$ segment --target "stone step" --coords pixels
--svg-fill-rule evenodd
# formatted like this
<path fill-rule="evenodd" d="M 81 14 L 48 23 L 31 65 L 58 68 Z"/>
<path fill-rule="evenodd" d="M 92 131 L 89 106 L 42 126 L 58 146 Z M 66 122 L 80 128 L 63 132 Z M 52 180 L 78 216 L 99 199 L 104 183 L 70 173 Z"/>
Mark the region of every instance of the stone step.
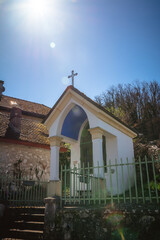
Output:
<path fill-rule="evenodd" d="M 44 207 L 17 207 L 15 208 L 10 208 L 10 212 L 8 224 L 9 230 L 7 231 L 6 232 L 4 236 L 5 238 L 3 239 L 19 239 L 36 240 L 43 239 L 44 219 Z"/>
<path fill-rule="evenodd" d="M 10 230 L 5 238 L 18 239 L 34 240 L 42 240 L 43 238 L 43 231 L 38 231 L 28 230 L 24 230 L 10 229 Z"/>
<path fill-rule="evenodd" d="M 37 230 L 42 231 L 44 228 L 44 222 L 26 222 L 23 220 L 21 221 L 15 221 L 11 226 L 11 228 L 22 230 Z"/>
<path fill-rule="evenodd" d="M 18 214 L 25 213 L 29 214 L 29 213 L 33 214 L 31 213 L 42 214 L 43 214 L 45 210 L 45 208 L 43 207 L 18 207 L 20 208 L 17 207 L 15 208 L 10 208 L 11 211 L 14 215 L 14 213 Z"/>
<path fill-rule="evenodd" d="M 44 214 L 28 214 L 30 215 L 26 214 L 22 214 L 18 216 L 14 219 L 13 220 L 12 222 L 19 221 L 17 220 L 21 221 L 22 220 L 28 222 L 30 221 L 35 222 L 44 222 Z"/>

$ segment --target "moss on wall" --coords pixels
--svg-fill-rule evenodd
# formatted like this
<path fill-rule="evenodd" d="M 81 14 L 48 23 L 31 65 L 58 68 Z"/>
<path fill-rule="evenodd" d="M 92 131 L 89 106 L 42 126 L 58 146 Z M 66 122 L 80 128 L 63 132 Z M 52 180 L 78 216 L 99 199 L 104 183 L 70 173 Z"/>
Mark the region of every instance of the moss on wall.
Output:
<path fill-rule="evenodd" d="M 121 209 L 117 210 L 109 207 L 103 208 L 98 207 L 96 208 L 64 208 L 56 211 L 54 223 L 49 226 L 45 226 L 45 239 L 49 240 L 51 239 L 58 240 L 56 239 L 73 240 L 80 240 L 84 239 L 91 240 L 107 240 L 105 239 L 112 240 L 139 240 L 148 239 L 156 240 L 160 239 L 160 230 L 159 226 L 160 222 L 159 209 L 150 210 L 146 207 L 145 211 L 142 205 L 137 208 L 132 208 L 132 210 Z"/>

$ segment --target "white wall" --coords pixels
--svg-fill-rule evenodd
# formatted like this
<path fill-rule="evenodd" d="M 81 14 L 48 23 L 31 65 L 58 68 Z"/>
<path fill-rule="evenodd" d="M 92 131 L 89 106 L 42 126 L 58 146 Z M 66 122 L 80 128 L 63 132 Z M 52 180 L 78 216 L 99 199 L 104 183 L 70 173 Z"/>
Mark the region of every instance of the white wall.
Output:
<path fill-rule="evenodd" d="M 117 159 L 117 163 L 120 164 L 122 159 L 122 163 L 127 163 L 127 157 L 128 159 L 128 163 L 132 163 L 133 161 L 134 154 L 133 149 L 133 142 L 131 138 L 122 133 L 120 133 L 115 137 L 111 135 L 107 135 L 106 139 L 107 159 L 107 165 L 109 164 L 109 160 L 111 160 L 111 165 L 116 163 L 114 159 Z M 134 177 L 133 172 L 134 174 L 134 169 L 133 165 L 128 165 L 130 166 L 123 166 L 123 170 L 121 166 L 112 166 L 111 168 L 113 172 L 111 178 L 112 176 L 113 195 L 117 193 L 117 187 L 118 189 L 119 194 L 128 189 L 130 184 L 130 186 L 132 186 L 134 182 Z M 105 174 L 106 178 L 106 182 L 107 188 L 110 193 L 110 175 L 109 171 Z M 118 178 L 117 180 L 116 172 L 117 171 Z M 124 184 L 124 188 L 122 187 Z M 122 170 L 123 171 L 123 175 L 122 172 Z"/>
<path fill-rule="evenodd" d="M 126 163 L 128 157 L 128 162 L 131 163 L 133 162 L 134 155 L 133 146 L 133 142 L 132 138 L 129 137 L 117 129 L 106 123 L 100 119 L 99 119 L 93 123 L 95 124 L 94 128 L 98 126 L 106 131 L 105 135 L 106 137 L 106 143 L 107 157 L 108 163 L 106 164 L 109 164 L 109 160 L 111 160 L 111 164 L 115 164 L 115 159 L 117 159 L 117 163 L 121 164 L 121 157 L 123 161 L 123 163 Z M 122 177 L 122 167 L 120 166 L 117 167 L 118 177 L 118 181 L 117 181 L 116 174 L 116 167 L 112 166 L 111 168 L 113 172 L 111 176 L 112 178 L 112 184 L 113 190 L 112 188 L 112 192 L 114 196 L 117 192 L 117 182 L 118 182 L 118 188 L 119 194 L 128 189 L 129 188 L 129 184 L 132 186 L 134 182 L 133 167 L 134 166 L 130 165 L 129 170 L 130 175 L 128 178 L 128 168 L 127 166 L 123 166 L 123 170 L 124 180 Z M 110 193 L 110 176 L 109 171 L 105 174 L 106 180 L 107 189 Z M 124 184 L 124 190 L 122 186 L 122 184 L 123 182 Z"/>
<path fill-rule="evenodd" d="M 115 163 L 116 158 L 119 164 L 122 157 L 124 164 L 126 161 L 126 157 L 130 163 L 133 161 L 134 154 L 133 149 L 133 143 L 132 138 L 129 137 L 117 129 L 106 123 L 97 117 L 80 104 L 74 100 L 72 99 L 71 99 L 55 121 L 53 123 L 49 131 L 49 135 L 52 136 L 60 135 L 63 122 L 66 116 L 71 109 L 75 104 L 79 105 L 86 113 L 89 121 L 90 128 L 100 127 L 100 128 L 104 129 L 106 138 L 106 140 L 107 160 L 111 160 L 112 165 L 113 164 Z M 71 165 L 73 168 L 73 162 L 76 161 L 80 164 L 80 148 L 79 141 L 76 142 L 78 143 L 75 143 L 71 144 Z M 124 179 L 125 189 L 128 189 L 129 182 L 129 180 L 132 186 L 133 182 L 133 167 L 129 166 L 130 177 L 128 179 L 128 168 L 124 166 L 123 172 L 124 170 Z M 112 167 L 113 172 L 112 176 L 113 194 L 116 194 L 117 190 L 116 169 L 116 167 Z M 121 166 L 117 168 L 118 174 L 119 192 L 120 194 L 123 190 L 122 185 L 123 180 L 122 177 L 122 171 Z M 106 182 L 108 190 L 110 191 L 110 177 L 109 172 L 105 174 L 106 178 Z"/>
<path fill-rule="evenodd" d="M 107 157 L 106 155 L 108 161 L 111 160 L 111 162 L 115 162 L 115 159 L 118 159 L 118 152 L 117 141 L 117 137 L 111 134 L 107 133 L 105 133 L 106 141 L 106 153 Z"/>

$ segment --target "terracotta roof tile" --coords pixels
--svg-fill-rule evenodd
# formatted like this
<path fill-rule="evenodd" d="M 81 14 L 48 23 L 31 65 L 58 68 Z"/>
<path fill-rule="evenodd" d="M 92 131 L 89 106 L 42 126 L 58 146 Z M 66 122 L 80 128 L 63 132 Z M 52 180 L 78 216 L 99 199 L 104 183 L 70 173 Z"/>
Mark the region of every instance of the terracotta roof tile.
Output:
<path fill-rule="evenodd" d="M 9 120 L 9 118 L 10 114 L 8 113 L 1 113 L 0 111 L 0 135 L 1 137 L 6 135 L 5 134 L 5 133 L 8 126 Z"/>
<path fill-rule="evenodd" d="M 23 118 L 23 116 L 22 115 L 21 124 L 21 133 L 19 139 L 20 140 L 25 141 L 42 144 L 49 145 L 48 135 L 48 131 L 45 126 L 41 123 L 35 120 L 31 119 Z M 6 112 L 0 112 L 0 137 L 5 137 L 6 129 L 7 131 L 10 115 L 10 113 Z"/>
<path fill-rule="evenodd" d="M 0 106 L 6 107 L 8 108 L 17 107 L 24 111 L 29 112 L 36 113 L 44 115 L 48 114 L 48 113 L 50 110 L 50 108 L 42 104 L 32 102 L 20 99 L 7 96 L 3 95 L 1 100 L 0 102 Z"/>

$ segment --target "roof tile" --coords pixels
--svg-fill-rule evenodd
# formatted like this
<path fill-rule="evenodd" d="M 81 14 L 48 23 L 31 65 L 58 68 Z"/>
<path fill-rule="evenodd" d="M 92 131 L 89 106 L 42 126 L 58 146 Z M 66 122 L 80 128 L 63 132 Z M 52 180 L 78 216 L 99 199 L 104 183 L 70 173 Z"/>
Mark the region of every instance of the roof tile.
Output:
<path fill-rule="evenodd" d="M 7 96 L 3 95 L 1 100 L 0 102 L 0 106 L 6 107 L 8 108 L 17 107 L 24 111 L 36 113 L 44 115 L 48 114 L 48 113 L 50 109 L 50 108 L 42 104 L 32 102 L 20 99 Z"/>
<path fill-rule="evenodd" d="M 23 118 L 23 116 L 22 115 L 21 124 L 21 133 L 19 139 L 19 140 L 42 144 L 49 145 L 48 135 L 48 131 L 46 127 L 41 123 L 35 120 L 31 119 Z M 5 137 L 6 129 L 7 131 L 10 115 L 10 114 L 6 112 L 0 112 L 0 137 Z"/>

